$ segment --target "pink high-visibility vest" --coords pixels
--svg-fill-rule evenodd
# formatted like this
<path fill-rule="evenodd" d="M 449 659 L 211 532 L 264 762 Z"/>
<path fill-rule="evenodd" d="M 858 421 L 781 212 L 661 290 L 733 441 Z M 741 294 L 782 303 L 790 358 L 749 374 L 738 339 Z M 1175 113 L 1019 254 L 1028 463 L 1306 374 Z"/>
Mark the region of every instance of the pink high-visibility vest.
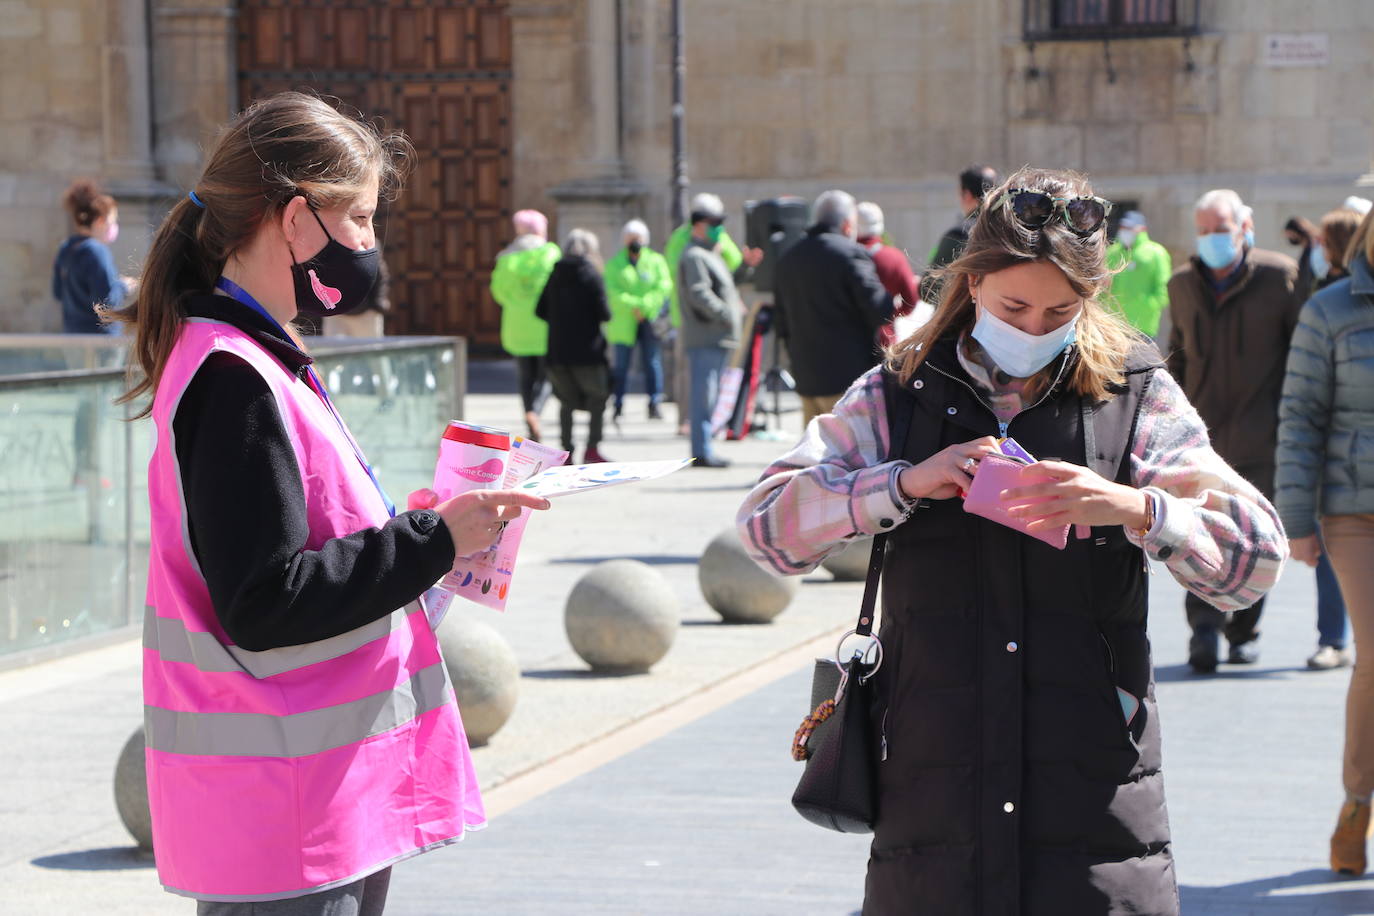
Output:
<path fill-rule="evenodd" d="M 385 524 L 389 513 L 344 430 L 319 395 L 244 332 L 222 322 L 191 318 L 183 327 L 157 387 L 152 414 L 158 435 L 149 470 L 151 542 L 144 638 L 144 688 L 148 783 L 157 870 L 166 890 L 199 899 L 254 901 L 295 897 L 352 882 L 408 857 L 459 840 L 465 831 L 485 826 L 485 816 L 458 710 L 436 638 L 419 601 L 346 634 L 304 645 L 254 652 L 235 647 L 218 622 L 203 576 L 191 548 L 172 423 L 178 403 L 196 371 L 213 351 L 232 353 L 257 370 L 269 385 L 293 445 L 304 488 L 309 527 L 306 550 L 317 550 L 330 539 Z"/>

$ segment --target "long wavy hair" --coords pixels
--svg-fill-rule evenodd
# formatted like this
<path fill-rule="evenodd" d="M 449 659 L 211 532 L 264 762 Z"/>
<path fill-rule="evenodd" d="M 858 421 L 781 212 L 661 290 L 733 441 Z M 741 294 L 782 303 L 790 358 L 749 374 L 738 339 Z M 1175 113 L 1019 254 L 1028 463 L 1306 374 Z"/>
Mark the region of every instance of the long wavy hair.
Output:
<path fill-rule="evenodd" d="M 155 391 L 187 315 L 184 303 L 189 296 L 210 292 L 229 258 L 244 246 L 297 195 L 304 196 L 313 208 L 326 210 L 351 204 L 376 180 L 382 198 L 394 198 L 414 161 L 414 148 L 401 134 L 381 134 L 374 126 L 344 114 L 320 98 L 297 92 L 282 92 L 251 105 L 225 127 L 207 157 L 205 168 L 194 189 L 203 206 L 184 196 L 165 217 L 150 246 L 132 303 L 120 310 L 102 310 L 103 319 L 129 324 L 135 337 L 131 349 L 129 388 L 119 400 L 120 404 Z M 136 416 L 146 416 L 151 410 L 150 402 Z"/>
<path fill-rule="evenodd" d="M 1066 381 L 1069 390 L 1101 402 L 1110 398 L 1123 383 L 1126 355 L 1145 338 L 1099 300 L 1110 284 L 1111 272 L 1107 269 L 1105 227 L 1083 239 L 1069 230 L 1057 216 L 1039 230 L 1023 226 L 1015 217 L 1010 206 L 1000 206 L 1008 188 L 1036 189 L 1057 198 L 1095 195 L 1085 176 L 1073 172 L 1023 168 L 985 195 L 962 253 L 936 276 L 942 281 L 940 300 L 930 321 L 904 340 L 889 348 L 885 365 L 904 382 L 909 381 L 940 338 L 971 331 L 977 318 L 970 286 L 986 276 L 1020 264 L 1047 262 L 1059 268 L 1084 304 L 1076 325 L 1075 358 Z M 1029 380 L 1027 394 L 1045 390 L 1051 382 L 1049 366 Z"/>

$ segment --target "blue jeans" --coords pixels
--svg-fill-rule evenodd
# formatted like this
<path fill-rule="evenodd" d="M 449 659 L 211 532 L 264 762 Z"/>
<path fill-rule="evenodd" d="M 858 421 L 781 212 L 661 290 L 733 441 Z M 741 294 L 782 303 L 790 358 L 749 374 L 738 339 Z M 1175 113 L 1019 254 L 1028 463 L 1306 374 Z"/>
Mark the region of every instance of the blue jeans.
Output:
<path fill-rule="evenodd" d="M 718 346 L 687 349 L 690 373 L 690 439 L 692 457 L 699 459 L 714 458 L 711 448 L 711 416 L 718 398 L 720 377 L 729 356 L 729 351 Z"/>
<path fill-rule="evenodd" d="M 1339 584 L 1324 545 L 1316 570 L 1317 600 L 1317 627 L 1319 635 L 1318 646 L 1331 646 L 1339 649 L 1347 646 L 1348 638 L 1347 614 Z"/>
<path fill-rule="evenodd" d="M 619 410 L 622 406 L 628 385 L 631 363 L 635 348 L 639 349 L 641 361 L 644 370 L 646 390 L 652 406 L 660 402 L 663 385 L 663 374 L 659 340 L 650 322 L 639 322 L 635 344 L 630 345 L 614 344 L 614 405 Z"/>

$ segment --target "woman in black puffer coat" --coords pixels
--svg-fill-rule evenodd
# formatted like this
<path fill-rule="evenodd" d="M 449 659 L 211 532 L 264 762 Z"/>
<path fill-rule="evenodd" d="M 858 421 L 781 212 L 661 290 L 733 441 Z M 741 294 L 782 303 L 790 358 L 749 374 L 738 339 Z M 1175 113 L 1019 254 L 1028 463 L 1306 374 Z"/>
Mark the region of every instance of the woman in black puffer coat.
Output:
<path fill-rule="evenodd" d="M 1161 743 L 1147 632 L 1146 556 L 1161 561 L 1186 588 L 1223 610 L 1247 607 L 1274 584 L 1287 549 L 1273 507 L 1211 449 L 1204 425 L 1150 345 L 1097 301 L 1106 288 L 1104 206 L 1080 175 L 1027 169 L 987 195 L 963 254 L 948 267 L 934 318 L 853 385 L 831 414 L 813 419 L 801 443 L 767 470 L 739 513 L 740 530 L 755 559 L 785 574 L 802 574 L 852 539 L 890 532 L 883 574 L 882 664 L 876 676 L 877 812 L 863 911 L 870 916 L 1178 916 L 1179 906 L 1163 787 Z M 1037 460 L 998 494 L 1017 522 L 1010 527 L 967 512 L 960 498 L 1009 435 Z M 1060 533 L 1071 527 L 1062 550 L 1028 534 Z M 890 430 L 905 425 L 909 432 L 895 443 Z"/>

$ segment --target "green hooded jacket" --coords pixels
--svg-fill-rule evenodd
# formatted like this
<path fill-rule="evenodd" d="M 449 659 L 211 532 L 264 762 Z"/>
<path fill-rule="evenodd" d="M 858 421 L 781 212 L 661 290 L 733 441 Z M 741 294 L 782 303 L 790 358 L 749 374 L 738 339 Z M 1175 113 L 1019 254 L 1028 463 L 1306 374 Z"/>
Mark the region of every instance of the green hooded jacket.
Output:
<path fill-rule="evenodd" d="M 666 257 L 646 247 L 641 249 L 637 263 L 631 263 L 627 249 L 622 248 L 606 265 L 604 276 L 612 318 L 606 327 L 606 337 L 612 345 L 634 346 L 637 338 L 639 321 L 633 313 L 638 309 L 643 319 L 651 321 L 659 315 L 665 303 L 673 293 L 674 285 Z"/>
<path fill-rule="evenodd" d="M 665 247 L 665 254 L 671 273 L 673 284 L 671 300 L 671 320 L 673 327 L 681 327 L 678 291 L 681 255 L 691 241 L 691 227 L 689 223 L 677 228 L 671 235 Z M 731 272 L 737 271 L 743 262 L 743 254 L 727 232 L 722 234 L 719 244 L 718 252 Z"/>
<path fill-rule="evenodd" d="M 1128 322 L 1143 333 L 1152 337 L 1158 334 L 1161 317 L 1168 304 L 1167 285 L 1172 273 L 1171 257 L 1165 247 L 1149 239 L 1147 232 L 1142 229 L 1138 233 L 1129 251 L 1117 240 L 1109 246 L 1106 257 L 1108 269 L 1116 272 L 1113 277 L 1108 298 L 1115 301 Z"/>
<path fill-rule="evenodd" d="M 502 309 L 500 337 L 503 348 L 514 357 L 544 356 L 547 351 L 547 323 L 535 316 L 535 309 L 546 282 L 554 266 L 561 258 L 561 250 L 557 244 L 545 241 L 533 234 L 519 237 L 498 255 L 492 274 L 490 287 L 493 298 Z"/>

